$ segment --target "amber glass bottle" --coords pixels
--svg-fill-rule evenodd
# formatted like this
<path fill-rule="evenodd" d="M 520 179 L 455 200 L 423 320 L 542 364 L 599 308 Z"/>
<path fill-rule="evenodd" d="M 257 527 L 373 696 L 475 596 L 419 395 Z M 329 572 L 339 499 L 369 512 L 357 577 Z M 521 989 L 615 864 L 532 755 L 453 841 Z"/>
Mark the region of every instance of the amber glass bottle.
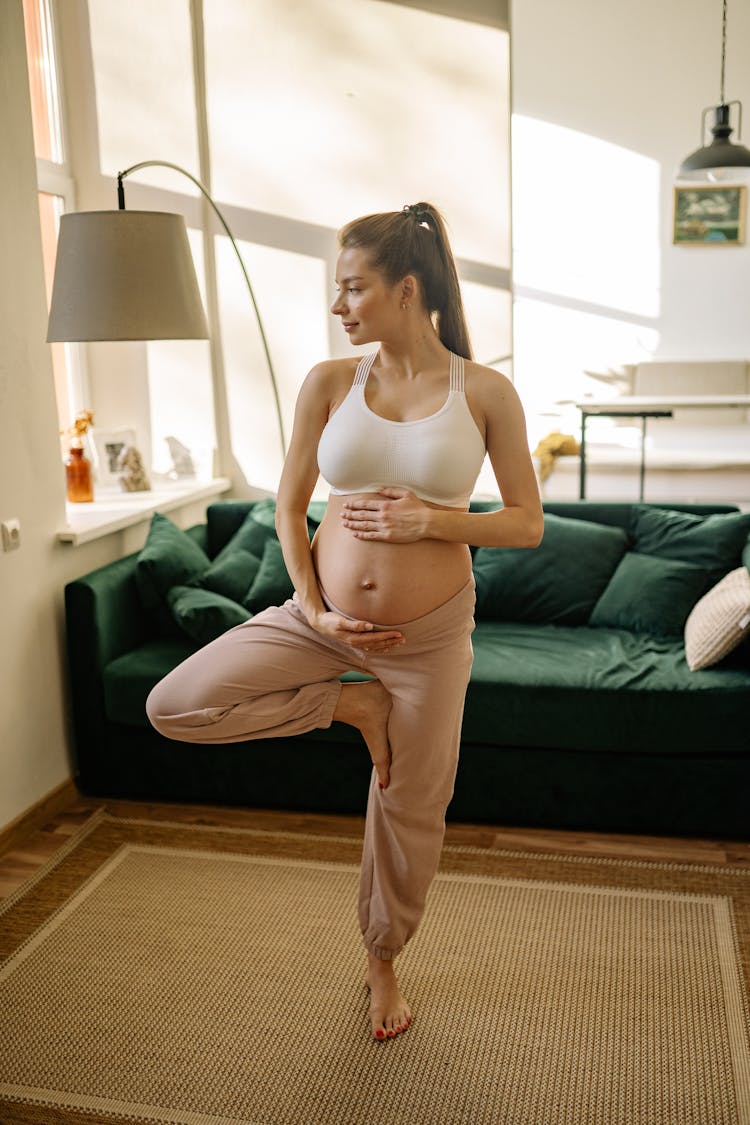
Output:
<path fill-rule="evenodd" d="M 73 503 L 90 502 L 94 500 L 91 464 L 81 447 L 72 446 L 69 451 L 69 455 L 65 462 L 67 485 L 67 499 Z"/>

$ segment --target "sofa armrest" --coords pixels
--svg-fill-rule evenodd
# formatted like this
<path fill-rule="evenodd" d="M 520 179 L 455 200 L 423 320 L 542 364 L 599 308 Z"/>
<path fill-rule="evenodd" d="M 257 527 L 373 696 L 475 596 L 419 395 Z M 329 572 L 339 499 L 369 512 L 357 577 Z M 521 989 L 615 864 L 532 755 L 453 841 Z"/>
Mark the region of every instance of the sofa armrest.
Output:
<path fill-rule="evenodd" d="M 135 585 L 135 566 L 137 555 L 131 555 L 74 580 L 65 586 L 66 639 L 69 685 L 78 776 L 86 776 L 101 744 L 106 719 L 103 674 L 106 664 L 142 641 L 147 634 L 147 625 Z"/>
<path fill-rule="evenodd" d="M 103 674 L 106 665 L 145 642 L 159 636 L 158 627 L 142 606 L 135 580 L 137 552 L 71 581 L 65 588 L 65 614 L 69 677 L 74 723 L 79 748 L 96 737 L 105 721 Z M 203 548 L 206 540 L 205 524 L 188 529 L 188 534 Z"/>
<path fill-rule="evenodd" d="M 139 598 L 135 580 L 135 567 L 137 555 L 131 555 L 100 568 L 67 584 L 65 590 L 66 627 L 71 668 L 84 661 L 90 665 L 101 668 L 111 660 L 135 647 L 149 636 L 149 624 Z"/>

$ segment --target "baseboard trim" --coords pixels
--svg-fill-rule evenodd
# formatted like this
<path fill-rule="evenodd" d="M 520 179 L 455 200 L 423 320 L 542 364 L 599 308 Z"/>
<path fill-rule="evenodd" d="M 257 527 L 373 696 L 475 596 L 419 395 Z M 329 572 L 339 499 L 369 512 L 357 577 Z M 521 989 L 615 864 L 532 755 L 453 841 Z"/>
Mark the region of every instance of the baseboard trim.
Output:
<path fill-rule="evenodd" d="M 15 848 L 21 840 L 53 818 L 61 811 L 81 798 L 73 778 L 69 778 L 46 795 L 0 831 L 0 855 Z"/>

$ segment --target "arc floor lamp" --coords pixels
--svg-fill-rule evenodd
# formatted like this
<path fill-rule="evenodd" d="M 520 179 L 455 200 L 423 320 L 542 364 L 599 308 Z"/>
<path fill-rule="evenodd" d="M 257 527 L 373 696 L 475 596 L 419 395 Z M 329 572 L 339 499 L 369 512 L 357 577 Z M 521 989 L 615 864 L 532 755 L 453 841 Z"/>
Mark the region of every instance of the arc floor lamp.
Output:
<path fill-rule="evenodd" d="M 228 224 L 206 188 L 187 170 L 171 162 L 151 160 L 138 163 L 118 174 L 118 211 L 71 212 L 61 217 L 47 341 L 118 341 L 208 338 L 209 334 L 189 245 L 183 215 L 154 211 L 128 211 L 125 207 L 123 179 L 141 169 L 155 166 L 173 169 L 192 181 L 213 209 L 235 252 L 248 290 L 260 334 L 274 397 L 282 453 L 286 455 L 286 442 L 277 381 L 259 309 L 245 264 Z"/>

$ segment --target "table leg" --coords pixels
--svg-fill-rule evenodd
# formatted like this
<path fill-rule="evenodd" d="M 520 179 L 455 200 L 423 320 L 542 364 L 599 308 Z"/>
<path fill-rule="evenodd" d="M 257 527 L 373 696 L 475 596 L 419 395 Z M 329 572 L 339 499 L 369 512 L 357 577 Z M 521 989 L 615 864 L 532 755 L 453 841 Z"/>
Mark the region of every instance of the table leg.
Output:
<path fill-rule="evenodd" d="M 646 422 L 647 420 L 644 414 L 641 419 L 642 428 L 641 449 L 640 480 L 639 500 L 643 503 L 644 497 L 645 469 L 645 462 Z"/>
<path fill-rule="evenodd" d="M 586 497 L 586 441 L 585 435 L 587 416 L 587 412 L 581 409 L 581 432 L 580 451 L 579 474 L 579 499 L 583 501 Z"/>

